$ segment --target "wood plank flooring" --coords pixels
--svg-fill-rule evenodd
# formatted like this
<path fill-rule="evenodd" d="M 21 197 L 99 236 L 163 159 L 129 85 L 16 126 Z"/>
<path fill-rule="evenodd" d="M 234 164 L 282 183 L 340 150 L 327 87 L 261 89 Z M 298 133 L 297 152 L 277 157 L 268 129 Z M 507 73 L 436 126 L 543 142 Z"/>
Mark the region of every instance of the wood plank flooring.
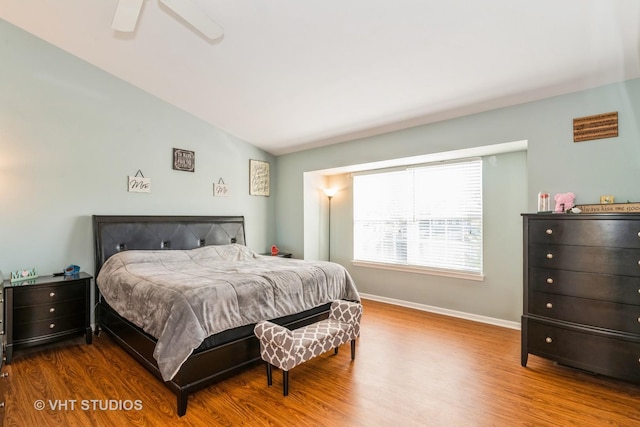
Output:
<path fill-rule="evenodd" d="M 274 385 L 267 388 L 264 364 L 257 364 L 241 374 L 191 395 L 186 416 L 177 418 L 175 396 L 104 334 L 87 346 L 82 339 L 42 350 L 14 353 L 13 363 L 4 369 L 10 373 L 6 402 L 5 426 L 307 426 L 640 426 L 640 386 L 593 375 L 557 365 L 532 355 L 526 368 L 520 367 L 520 335 L 517 331 L 365 300 L 362 328 L 355 361 L 351 363 L 348 343 L 335 356 L 331 351 L 290 371 L 290 395 L 283 398 L 281 372 L 274 369 Z M 134 405 L 137 400 L 141 407 L 130 410 L 107 405 Z M 37 409 L 38 401 L 44 402 L 44 410 Z"/>

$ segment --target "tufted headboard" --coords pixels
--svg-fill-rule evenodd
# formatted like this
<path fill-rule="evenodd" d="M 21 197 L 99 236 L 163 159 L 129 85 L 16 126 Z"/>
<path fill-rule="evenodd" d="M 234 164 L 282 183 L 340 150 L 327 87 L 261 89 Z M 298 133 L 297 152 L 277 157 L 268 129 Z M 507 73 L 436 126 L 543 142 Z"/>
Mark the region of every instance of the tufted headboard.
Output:
<path fill-rule="evenodd" d="M 107 216 L 93 215 L 93 226 L 95 250 L 95 277 L 106 260 L 115 253 L 125 250 L 192 249 L 207 245 L 217 245 L 233 243 L 245 244 L 244 216 Z"/>

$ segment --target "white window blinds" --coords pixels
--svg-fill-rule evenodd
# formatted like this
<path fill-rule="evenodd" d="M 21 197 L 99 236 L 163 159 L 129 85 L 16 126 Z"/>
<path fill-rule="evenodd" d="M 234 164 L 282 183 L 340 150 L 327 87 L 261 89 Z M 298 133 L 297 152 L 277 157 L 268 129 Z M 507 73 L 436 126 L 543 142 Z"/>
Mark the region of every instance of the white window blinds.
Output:
<path fill-rule="evenodd" d="M 354 208 L 354 260 L 361 261 L 457 271 L 482 275 L 482 159 L 473 159 L 459 162 L 443 163 L 395 171 L 367 174 L 354 176 L 353 186 Z"/>

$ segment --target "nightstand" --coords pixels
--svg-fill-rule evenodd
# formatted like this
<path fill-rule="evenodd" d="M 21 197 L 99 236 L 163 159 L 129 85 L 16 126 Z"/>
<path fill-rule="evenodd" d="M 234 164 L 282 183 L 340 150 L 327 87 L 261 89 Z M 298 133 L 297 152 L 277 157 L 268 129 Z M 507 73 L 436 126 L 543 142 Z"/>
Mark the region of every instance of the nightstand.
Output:
<path fill-rule="evenodd" d="M 270 253 L 263 253 L 260 255 L 269 256 L 274 256 L 286 258 L 292 258 L 292 253 L 288 252 L 284 252 L 280 251 L 277 255 L 273 255 Z"/>
<path fill-rule="evenodd" d="M 75 336 L 84 334 L 86 338 L 86 343 L 91 345 L 92 339 L 90 320 L 90 285 L 92 277 L 84 272 L 69 276 L 44 276 L 31 280 L 13 283 L 7 280 L 3 284 L 5 321 L 4 328 L 6 345 L 5 350 L 6 363 L 10 364 L 14 349 L 52 343 Z"/>

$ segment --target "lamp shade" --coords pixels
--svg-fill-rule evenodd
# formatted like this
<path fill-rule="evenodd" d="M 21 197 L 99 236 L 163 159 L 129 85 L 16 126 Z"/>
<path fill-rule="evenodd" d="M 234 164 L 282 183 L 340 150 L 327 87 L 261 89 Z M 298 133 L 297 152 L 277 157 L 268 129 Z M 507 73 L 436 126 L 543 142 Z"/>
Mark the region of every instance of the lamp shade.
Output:
<path fill-rule="evenodd" d="M 330 198 L 334 196 L 337 193 L 338 189 L 334 188 L 326 188 L 323 190 L 326 196 Z"/>

